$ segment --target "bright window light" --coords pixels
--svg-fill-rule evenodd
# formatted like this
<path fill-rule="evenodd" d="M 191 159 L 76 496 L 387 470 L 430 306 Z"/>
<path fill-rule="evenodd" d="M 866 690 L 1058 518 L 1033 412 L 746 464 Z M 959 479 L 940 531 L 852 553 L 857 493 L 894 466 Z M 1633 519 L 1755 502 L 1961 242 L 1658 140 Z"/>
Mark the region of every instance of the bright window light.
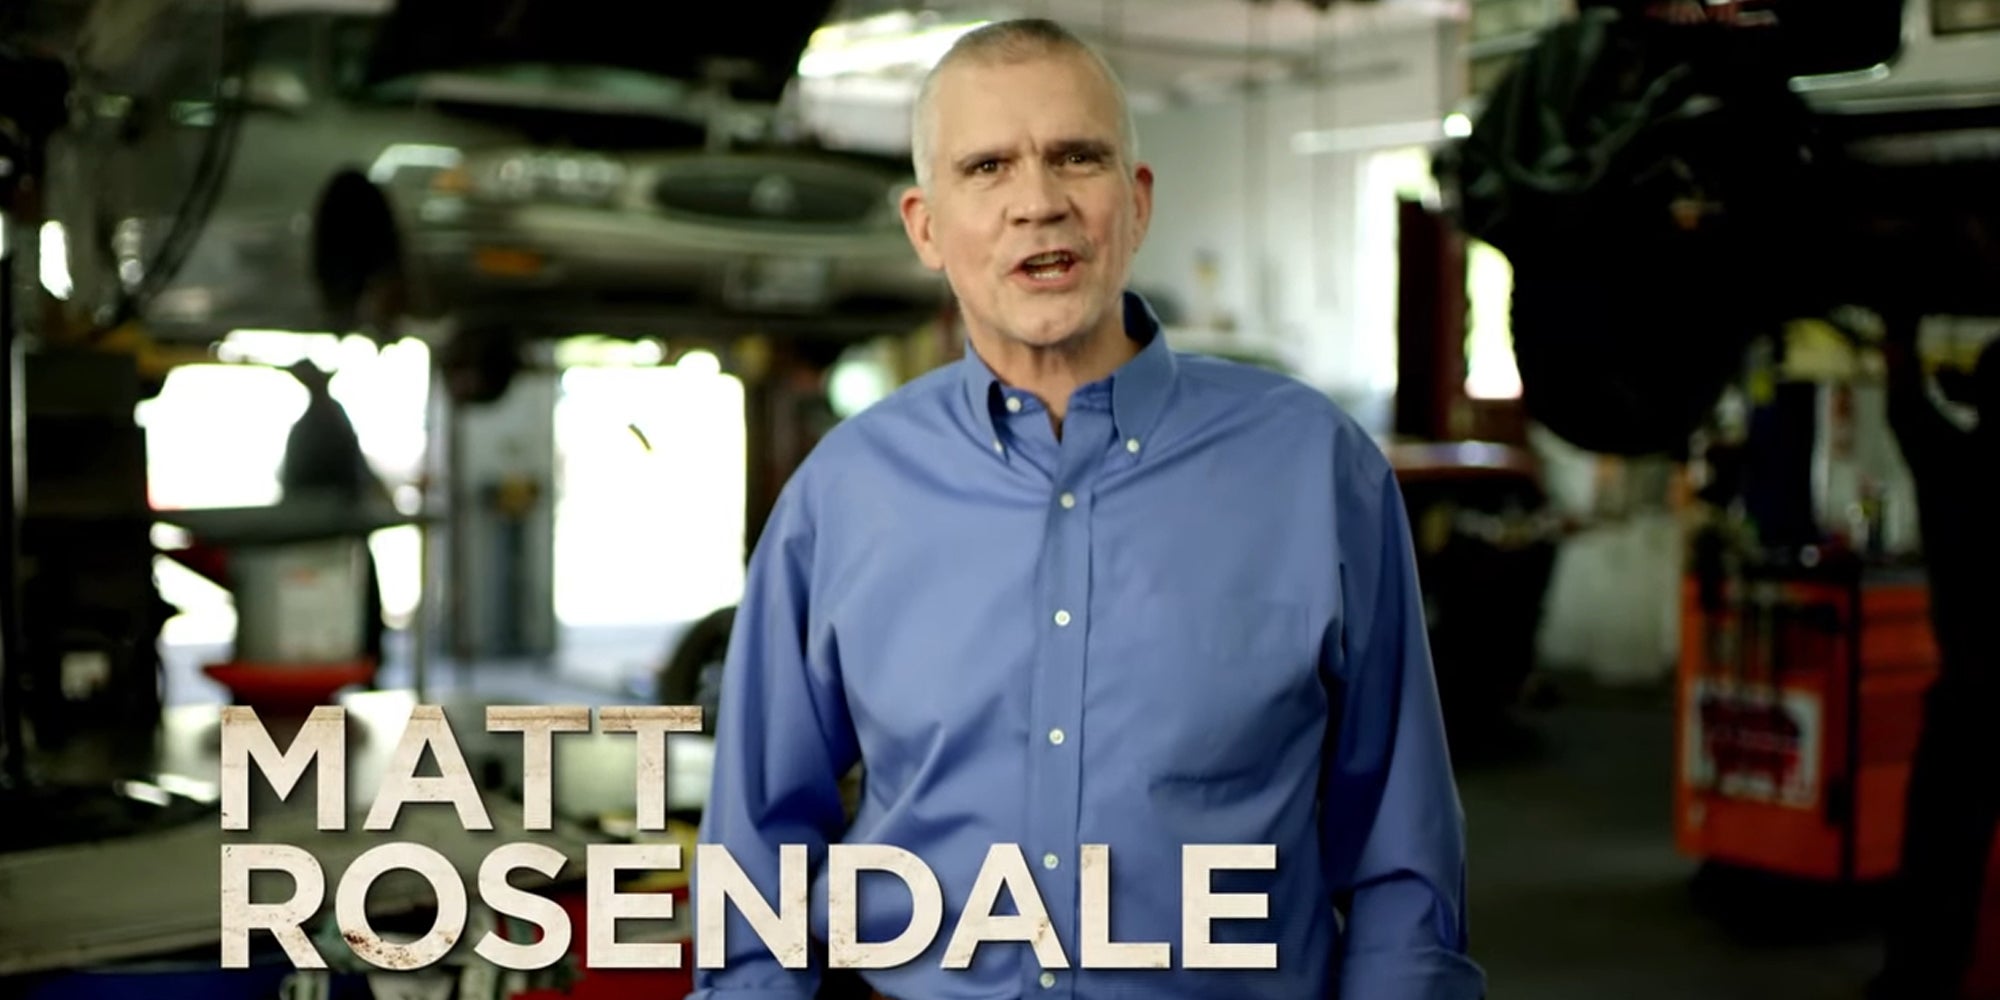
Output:
<path fill-rule="evenodd" d="M 890 394 L 895 388 L 893 374 L 881 359 L 868 352 L 845 358 L 831 368 L 826 379 L 829 404 L 840 418 L 845 419 L 854 416 Z"/>
<path fill-rule="evenodd" d="M 679 359 L 674 367 L 679 370 L 696 376 L 714 376 L 721 373 L 722 366 L 718 357 L 710 351 L 697 349 L 688 352 Z"/>
<path fill-rule="evenodd" d="M 282 367 L 306 357 L 333 374 L 329 390 L 347 411 L 371 466 L 400 495 L 414 492 L 410 485 L 423 472 L 428 445 L 427 422 L 431 367 L 428 347 L 412 337 L 379 349 L 365 337 L 266 330 L 232 332 L 220 345 L 221 363 L 184 365 L 172 370 L 158 396 L 138 404 L 134 417 L 147 433 L 149 495 L 156 510 L 267 506 L 282 498 L 278 477 L 291 427 L 306 405 L 307 390 Z M 229 594 L 184 567 L 163 559 L 155 563 L 163 598 L 184 610 L 168 623 L 162 639 L 171 647 L 227 642 L 236 625 Z M 393 628 L 407 627 L 419 601 L 421 547 L 418 529 L 406 526 L 377 531 L 368 542 L 377 559 L 385 618 Z M 186 544 L 185 532 L 156 526 L 155 542 L 168 549 Z"/>
<path fill-rule="evenodd" d="M 639 627 L 691 621 L 742 598 L 747 447 L 743 385 L 737 378 L 689 361 L 704 352 L 691 352 L 678 365 L 643 368 L 592 366 L 564 370 L 554 416 L 559 475 L 554 516 L 554 600 L 558 617 L 565 627 Z"/>
<path fill-rule="evenodd" d="M 1514 353 L 1510 319 L 1513 275 L 1510 262 L 1500 251 L 1480 241 L 1468 240 L 1467 259 L 1468 327 L 1466 345 L 1468 375 L 1465 384 L 1466 395 L 1476 399 L 1512 399 L 1521 396 L 1521 381 Z"/>
<path fill-rule="evenodd" d="M 555 364 L 561 368 L 586 367 L 647 367 L 660 364 L 666 355 L 666 345 L 656 338 L 632 340 L 605 334 L 580 334 L 558 340 L 555 347 Z"/>
<path fill-rule="evenodd" d="M 73 292 L 72 277 L 68 267 L 69 255 L 64 227 L 59 221 L 47 221 L 40 229 L 40 279 L 45 289 L 57 299 L 67 300 Z M 4 242 L 0 240 L 0 247 L 4 247 Z"/>
<path fill-rule="evenodd" d="M 985 21 L 945 23 L 903 11 L 825 26 L 814 33 L 798 65 L 799 76 L 809 79 L 906 71 L 922 72 L 934 65 L 962 35 L 981 26 Z"/>

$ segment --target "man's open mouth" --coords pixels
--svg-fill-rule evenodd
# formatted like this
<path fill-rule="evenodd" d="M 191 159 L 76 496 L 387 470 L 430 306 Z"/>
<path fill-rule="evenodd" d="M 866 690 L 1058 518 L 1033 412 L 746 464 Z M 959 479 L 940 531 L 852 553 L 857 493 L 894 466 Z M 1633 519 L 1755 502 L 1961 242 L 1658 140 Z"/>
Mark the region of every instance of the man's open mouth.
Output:
<path fill-rule="evenodd" d="M 1067 250 L 1059 250 L 1038 254 L 1027 258 L 1018 266 L 1020 270 L 1033 280 L 1042 281 L 1055 281 L 1065 276 L 1078 261 L 1077 255 Z"/>

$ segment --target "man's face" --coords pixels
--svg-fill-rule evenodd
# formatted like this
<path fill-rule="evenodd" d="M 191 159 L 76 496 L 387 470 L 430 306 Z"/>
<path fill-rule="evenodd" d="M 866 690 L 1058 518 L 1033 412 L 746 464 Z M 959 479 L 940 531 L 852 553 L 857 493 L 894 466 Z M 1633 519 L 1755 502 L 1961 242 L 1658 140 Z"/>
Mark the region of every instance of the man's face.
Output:
<path fill-rule="evenodd" d="M 1016 63 L 963 63 L 942 71 L 934 92 L 929 190 L 907 192 L 901 205 L 912 245 L 928 267 L 943 270 L 974 332 L 1031 346 L 1052 346 L 1122 329 L 1121 295 L 1151 214 L 1151 170 L 1125 162 L 1116 92 L 1090 61 L 1076 55 L 1054 55 Z"/>

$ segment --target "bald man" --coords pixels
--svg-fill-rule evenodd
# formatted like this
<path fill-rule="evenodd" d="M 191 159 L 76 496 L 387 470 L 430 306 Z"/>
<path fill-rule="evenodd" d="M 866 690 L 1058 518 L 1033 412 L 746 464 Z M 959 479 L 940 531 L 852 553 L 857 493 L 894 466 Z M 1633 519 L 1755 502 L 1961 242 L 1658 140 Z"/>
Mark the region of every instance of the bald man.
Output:
<path fill-rule="evenodd" d="M 701 1000 L 813 998 L 829 966 L 855 966 L 877 996 L 914 1000 L 1027 997 L 1272 1000 L 1470 1000 L 1483 994 L 1483 974 L 1467 957 L 1462 814 L 1442 730 L 1405 514 L 1390 467 L 1367 434 L 1323 395 L 1281 374 L 1172 351 L 1149 304 L 1125 288 L 1155 206 L 1121 85 L 1098 54 L 1055 23 L 1024 19 L 967 33 L 926 79 L 913 119 L 915 186 L 901 202 L 914 251 L 949 281 L 966 325 L 966 353 L 833 429 L 787 484 L 752 561 L 723 676 L 713 787 L 700 839 L 724 846 L 767 902 L 778 898 L 785 845 L 805 845 L 811 937 L 830 944 L 775 956 L 734 903 L 725 908 L 726 962 L 696 974 Z M 836 845 L 885 845 L 913 855 L 935 881 L 938 924 L 893 877 L 864 871 L 851 897 L 827 859 Z M 1209 922 L 1185 904 L 1189 891 L 1262 896 Z M 858 763 L 866 775 L 854 815 L 842 809 L 840 779 Z M 872 959 L 849 945 L 890 943 L 915 927 L 912 948 Z M 828 896 L 855 907 L 852 928 L 835 935 Z"/>

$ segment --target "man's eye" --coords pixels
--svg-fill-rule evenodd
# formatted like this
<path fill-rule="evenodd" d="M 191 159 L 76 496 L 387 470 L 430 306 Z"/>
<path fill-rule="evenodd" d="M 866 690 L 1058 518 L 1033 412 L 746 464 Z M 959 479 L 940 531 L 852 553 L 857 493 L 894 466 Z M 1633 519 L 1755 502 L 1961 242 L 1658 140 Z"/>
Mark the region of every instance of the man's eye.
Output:
<path fill-rule="evenodd" d="M 1100 157 L 1096 153 L 1080 152 L 1070 153 L 1066 158 L 1066 162 L 1072 165 L 1080 165 L 1093 164 L 1099 161 Z"/>
<path fill-rule="evenodd" d="M 976 164 L 973 168 L 973 172 L 978 173 L 996 173 L 1000 166 L 999 160 L 984 160 Z"/>

